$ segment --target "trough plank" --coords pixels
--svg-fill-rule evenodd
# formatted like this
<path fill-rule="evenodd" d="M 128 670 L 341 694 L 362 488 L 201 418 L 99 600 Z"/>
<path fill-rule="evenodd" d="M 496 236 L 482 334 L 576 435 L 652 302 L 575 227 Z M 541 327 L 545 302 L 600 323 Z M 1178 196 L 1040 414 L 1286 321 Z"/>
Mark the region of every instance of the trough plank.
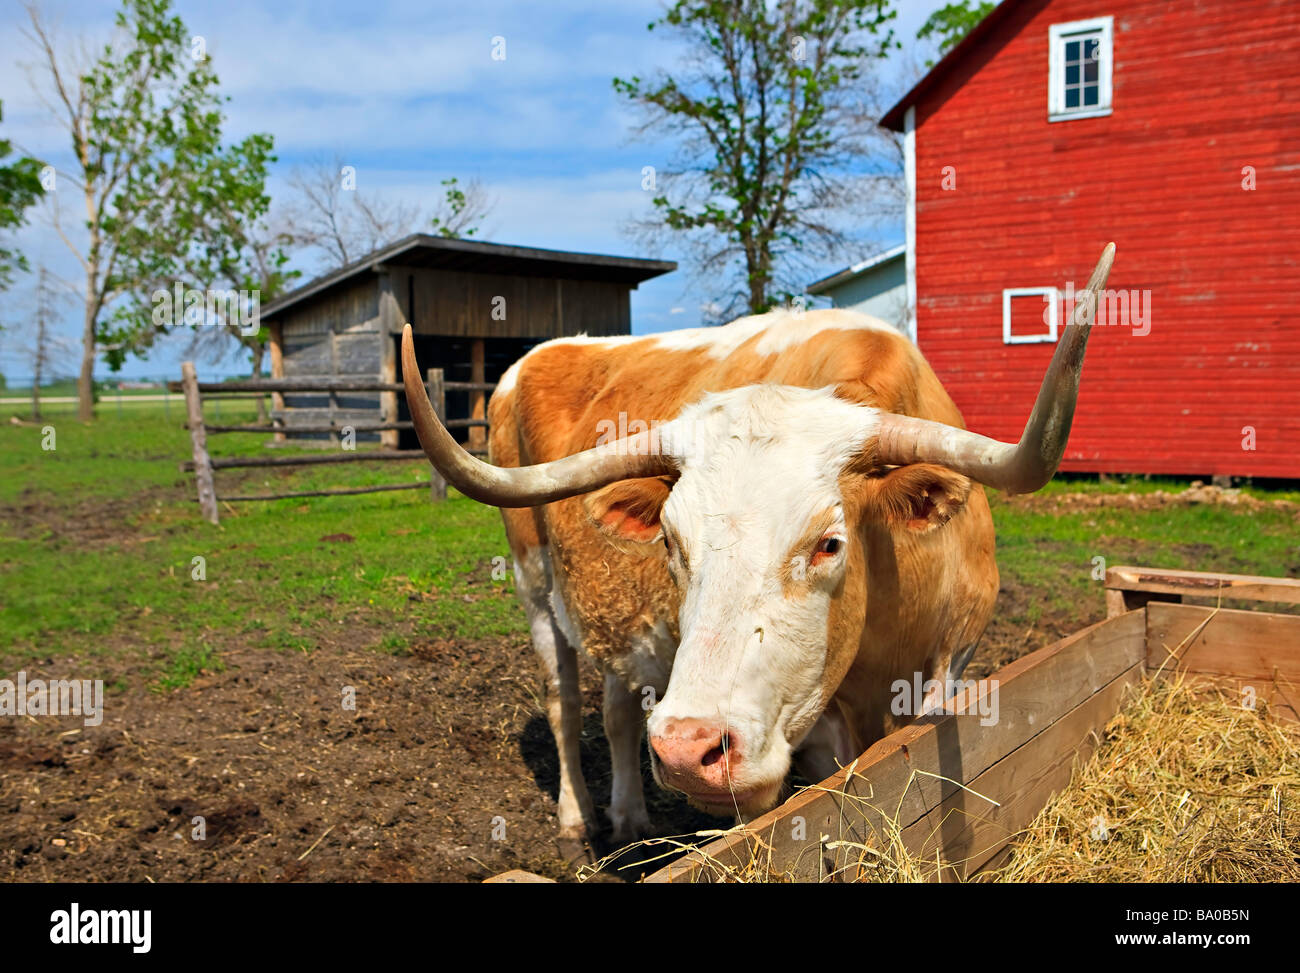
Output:
<path fill-rule="evenodd" d="M 483 884 L 556 884 L 554 880 L 524 870 L 516 869 L 495 875 L 483 880 Z"/>
<path fill-rule="evenodd" d="M 1206 676 L 1241 693 L 1242 687 L 1251 686 L 1257 698 L 1266 700 L 1285 715 L 1296 717 L 1300 706 L 1300 616 L 1194 606 L 1151 603 L 1147 608 L 1147 669 L 1168 671 L 1176 667 L 1169 654 L 1177 652 L 1177 667 L 1196 676 Z"/>
<path fill-rule="evenodd" d="M 853 763 L 815 787 L 806 788 L 776 809 L 648 877 L 651 882 L 708 880 L 709 858 L 734 866 L 749 861 L 757 836 L 770 846 L 775 868 L 816 876 L 833 871 L 851 852 L 822 853 L 819 837 L 860 842 L 873 833 L 884 833 L 887 821 L 905 829 L 961 788 L 952 782 L 968 783 L 1145 659 L 1145 614 L 1139 611 L 1105 620 L 1013 662 L 995 674 L 997 689 L 986 683 L 949 701 L 946 714 L 928 716 L 878 741 Z M 978 707 L 995 690 L 998 695 L 998 720 L 991 726 L 982 726 Z M 802 818 L 807 830 L 800 838 L 795 818 Z"/>
<path fill-rule="evenodd" d="M 1300 604 L 1300 580 L 1296 579 L 1125 566 L 1113 566 L 1106 571 L 1105 588 L 1113 590 L 1207 597 L 1220 597 L 1292 604 Z"/>
<path fill-rule="evenodd" d="M 966 880 L 997 856 L 1008 843 L 1035 818 L 1053 795 L 1067 786 L 1077 762 L 1087 760 L 1099 745 L 1101 732 L 1123 705 L 1125 691 L 1140 682 L 1145 666 L 1139 662 L 966 785 L 983 798 L 961 789 L 902 832 L 903 845 L 917 857 L 933 863 L 937 848 L 945 865 L 938 878 Z M 992 806 L 984 797 L 997 801 L 999 806 Z"/>

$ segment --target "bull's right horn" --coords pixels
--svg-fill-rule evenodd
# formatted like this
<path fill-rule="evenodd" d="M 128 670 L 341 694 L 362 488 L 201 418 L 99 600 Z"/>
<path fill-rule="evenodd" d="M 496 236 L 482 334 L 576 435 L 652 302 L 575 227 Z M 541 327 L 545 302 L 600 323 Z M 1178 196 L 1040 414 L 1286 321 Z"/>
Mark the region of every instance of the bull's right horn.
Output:
<path fill-rule="evenodd" d="M 876 459 L 883 465 L 939 464 L 995 488 L 1012 493 L 1036 492 L 1052 478 L 1064 453 L 1070 431 L 1087 341 L 1115 254 L 1115 243 L 1106 246 L 1085 289 L 1080 295 L 1046 372 L 1038 396 L 1019 443 L 1003 443 L 959 428 L 913 417 L 890 414 L 881 415 Z"/>
<path fill-rule="evenodd" d="M 674 459 L 659 452 L 656 431 L 643 432 L 543 464 L 514 468 L 497 467 L 481 461 L 464 450 L 440 422 L 428 398 L 414 350 L 411 326 L 406 324 L 402 338 L 402 369 L 407 401 L 418 438 L 431 463 L 454 488 L 473 500 L 500 507 L 535 506 L 582 494 L 624 479 L 658 476 L 677 472 Z"/>

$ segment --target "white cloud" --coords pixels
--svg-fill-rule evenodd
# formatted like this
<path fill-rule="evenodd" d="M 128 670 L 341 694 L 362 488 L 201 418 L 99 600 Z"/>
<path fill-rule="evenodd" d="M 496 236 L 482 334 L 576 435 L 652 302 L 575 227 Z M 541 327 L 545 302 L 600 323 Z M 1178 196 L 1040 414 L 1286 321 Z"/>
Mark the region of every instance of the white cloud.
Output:
<path fill-rule="evenodd" d="M 203 35 L 228 101 L 228 140 L 259 130 L 273 133 L 281 160 L 270 183 L 277 196 L 293 163 L 337 151 L 358 167 L 362 188 L 431 205 L 440 193 L 439 180 L 449 175 L 480 178 L 500 202 L 487 225 L 489 239 L 546 247 L 644 256 L 620 232 L 621 223 L 649 205 L 640 185 L 641 166 L 663 164 L 669 145 L 628 141 L 632 113 L 614 96 L 610 79 L 672 67 L 678 50 L 662 32 L 644 29 L 663 10 L 661 0 L 546 0 L 479 0 L 460 4 L 407 0 L 176 0 L 177 11 L 193 33 Z M 31 94 L 22 63 L 36 58 L 18 31 L 27 16 L 19 3 L 0 6 L 0 29 L 6 56 L 0 62 L 6 136 L 54 163 L 68 164 L 67 138 Z M 708 295 L 687 292 L 687 274 L 680 272 L 644 284 L 632 296 L 636 331 L 695 325 Z M 46 0 L 42 5 L 65 38 L 87 37 L 96 48 L 108 35 L 117 3 L 106 0 Z M 60 240 L 37 220 L 22 233 L 22 244 L 33 259 L 44 258 L 62 275 L 76 281 L 79 268 Z M 941 0 L 908 0 L 894 27 L 905 44 Z M 128 365 L 128 375 L 175 371 L 180 353 L 163 348 L 150 361 Z M 506 37 L 506 61 L 491 60 L 491 37 Z M 63 319 L 60 332 L 77 336 L 76 308 Z"/>

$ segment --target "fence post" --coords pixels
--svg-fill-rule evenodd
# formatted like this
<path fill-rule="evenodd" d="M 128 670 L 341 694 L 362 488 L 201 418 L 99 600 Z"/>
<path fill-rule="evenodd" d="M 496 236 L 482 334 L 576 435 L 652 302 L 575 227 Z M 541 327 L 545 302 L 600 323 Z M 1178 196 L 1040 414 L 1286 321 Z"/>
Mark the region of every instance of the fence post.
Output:
<path fill-rule="evenodd" d="M 212 466 L 206 446 L 206 436 L 200 395 L 193 362 L 182 362 L 182 380 L 185 394 L 188 420 L 193 450 L 194 469 L 201 511 L 204 518 L 215 525 L 219 520 Z"/>
<path fill-rule="evenodd" d="M 440 422 L 446 423 L 446 407 L 443 368 L 429 368 L 427 372 L 427 388 L 430 401 Z M 446 483 L 436 467 L 431 467 L 431 494 L 433 501 L 446 500 Z"/>

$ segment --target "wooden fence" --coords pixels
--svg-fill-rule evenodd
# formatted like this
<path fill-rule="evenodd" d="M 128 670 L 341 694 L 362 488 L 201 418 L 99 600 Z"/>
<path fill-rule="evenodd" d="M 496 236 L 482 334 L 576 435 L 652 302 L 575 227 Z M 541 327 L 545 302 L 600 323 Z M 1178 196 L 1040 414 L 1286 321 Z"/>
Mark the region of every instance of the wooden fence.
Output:
<path fill-rule="evenodd" d="M 193 362 L 182 363 L 182 381 L 167 383 L 170 390 L 184 392 L 193 458 L 180 464 L 182 472 L 194 472 L 201 513 L 213 525 L 219 522 L 218 503 L 361 494 L 425 488 L 425 483 L 397 484 L 251 495 L 217 494 L 214 475 L 217 469 L 302 466 L 359 462 L 428 461 L 423 450 L 377 449 L 352 450 L 316 455 L 210 457 L 207 447 L 207 434 L 269 432 L 281 440 L 286 434 L 336 434 L 393 431 L 414 429 L 411 421 L 360 422 L 331 420 L 327 422 L 285 423 L 283 413 L 274 413 L 268 423 L 209 424 L 204 421 L 203 403 L 236 398 L 254 398 L 270 394 L 324 392 L 333 396 L 339 392 L 376 392 L 405 394 L 404 384 L 371 379 L 311 378 L 307 377 L 256 379 L 215 383 L 198 382 Z M 442 369 L 434 368 L 426 372 L 426 390 L 441 421 L 450 429 L 488 427 L 487 418 L 446 418 L 446 392 L 467 390 L 479 402 L 496 387 L 493 383 L 445 381 Z M 428 486 L 435 501 L 446 497 L 446 483 L 434 468 Z M 471 441 L 469 452 L 486 456 L 486 449 Z"/>

